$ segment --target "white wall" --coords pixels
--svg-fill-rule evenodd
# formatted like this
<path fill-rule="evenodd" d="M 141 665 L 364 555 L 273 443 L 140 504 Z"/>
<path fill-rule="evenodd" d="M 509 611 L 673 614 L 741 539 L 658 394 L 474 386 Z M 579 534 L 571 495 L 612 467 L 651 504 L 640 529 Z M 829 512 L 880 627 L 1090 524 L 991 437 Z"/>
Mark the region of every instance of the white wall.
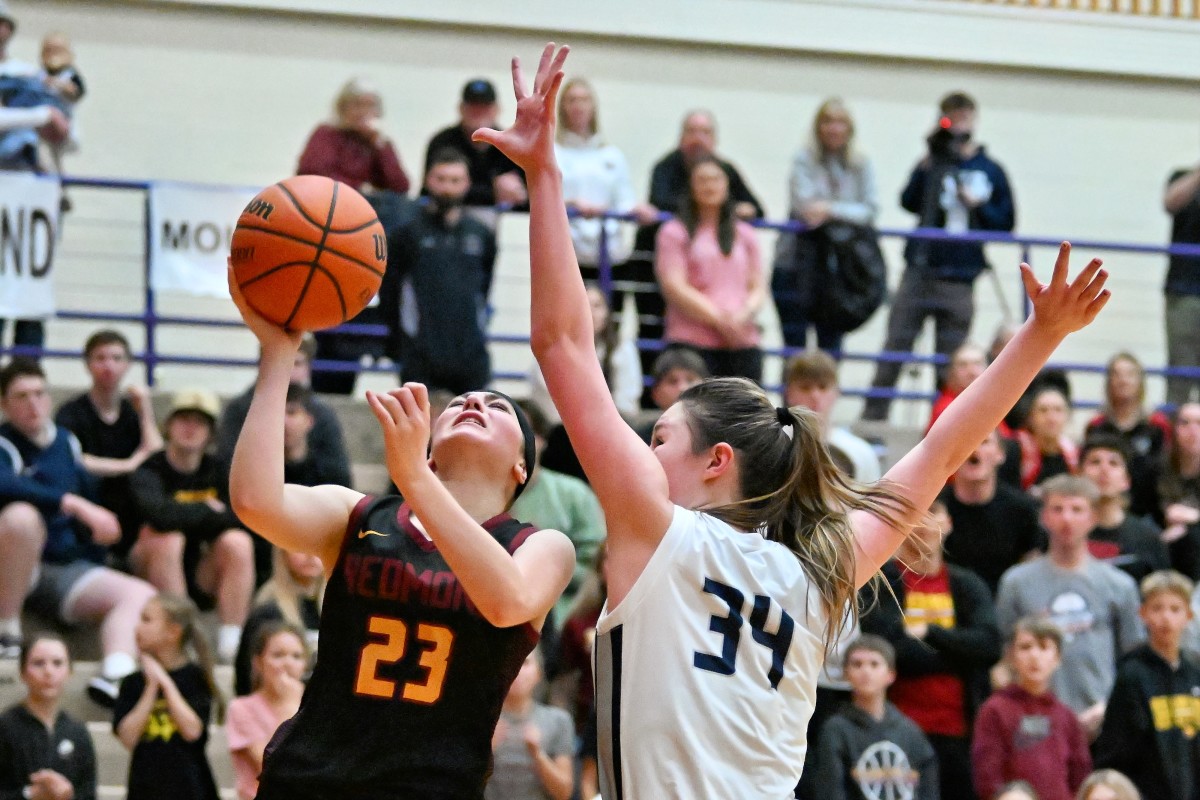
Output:
<path fill-rule="evenodd" d="M 603 130 L 628 156 L 640 192 L 654 161 L 673 146 L 680 117 L 689 107 L 711 107 L 720 121 L 720 149 L 739 166 L 774 218 L 784 214 L 787 165 L 822 97 L 845 96 L 857 117 L 859 145 L 876 163 L 882 195 L 881 226 L 898 228 L 912 223 L 895 200 L 935 115 L 936 100 L 952 88 L 969 90 L 981 102 L 980 137 L 1010 173 L 1018 201 L 1019 232 L 1037 235 L 1158 243 L 1167 239 L 1168 219 L 1161 210 L 1161 188 L 1171 168 L 1197 162 L 1200 128 L 1195 84 L 1181 77 L 1200 77 L 1200 24 L 1109 20 L 1082 13 L 993 10 L 955 2 L 805 2 L 801 0 L 673 0 L 637 6 L 623 0 L 604 5 L 531 3 L 508 25 L 495 4 L 309 0 L 114 3 L 73 0 L 13 1 L 20 24 L 11 53 L 31 59 L 41 33 L 60 28 L 72 34 L 90 92 L 78 110 L 84 149 L 68 165 L 78 175 L 266 184 L 290 173 L 310 129 L 328 114 L 333 96 L 348 76 L 367 75 L 383 88 L 387 126 L 411 172 L 420 164 L 428 136 L 453 120 L 458 93 L 465 79 L 484 74 L 505 91 L 509 56 L 533 58 L 549 35 L 544 25 L 572 31 L 570 73 L 588 75 L 598 90 Z M 137 198 L 76 190 L 77 212 L 66 220 L 61 305 L 137 307 L 139 228 Z M 1110 257 L 1116 296 L 1101 325 L 1063 347 L 1062 359 L 1101 361 L 1118 347 L 1131 347 L 1150 364 L 1162 364 L 1161 287 L 1164 258 Z M 525 242 L 520 219 L 504 225 L 498 330 L 525 330 Z M 250 356 L 250 339 L 238 333 L 163 335 L 167 345 L 191 352 L 213 349 Z M 978 283 L 977 338 L 988 338 L 1000 315 L 986 277 Z M 990 251 L 1010 306 L 1017 294 L 1015 251 L 999 246 Z M 854 350 L 877 350 L 882 341 L 882 314 L 848 342 Z M 88 325 L 56 325 L 50 343 L 75 347 Z M 174 386 L 213 372 L 166 367 L 163 381 Z M 509 348 L 498 354 L 498 366 L 514 368 L 528 357 Z M 850 365 L 843 379 L 862 385 L 870 372 Z M 233 391 L 249 378 L 222 371 L 219 378 Z M 250 8 L 265 5 L 342 13 L 293 13 Z M 1036 266 L 1047 269 L 1050 250 L 1034 253 Z M 79 382 L 82 371 L 70 367 L 61 378 Z M 714 43 L 723 29 L 738 46 Z M 390 19 L 355 16 L 363 10 L 389 14 Z M 1037 68 L 999 66 L 1005 57 Z M 190 311 L 214 304 L 174 301 Z M 1083 394 L 1094 394 L 1094 382 L 1080 381 Z M 903 262 L 896 256 L 891 262 L 896 279 Z M 848 54 L 859 38 L 863 55 Z M 466 15 L 483 15 L 476 27 Z"/>

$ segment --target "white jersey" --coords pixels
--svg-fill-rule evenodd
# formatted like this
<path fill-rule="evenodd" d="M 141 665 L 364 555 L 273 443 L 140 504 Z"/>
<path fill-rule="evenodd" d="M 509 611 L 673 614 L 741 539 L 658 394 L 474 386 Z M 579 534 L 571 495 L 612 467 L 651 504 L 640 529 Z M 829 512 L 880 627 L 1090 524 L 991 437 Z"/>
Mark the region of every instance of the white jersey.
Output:
<path fill-rule="evenodd" d="M 825 617 L 816 594 L 796 557 L 785 547 L 753 533 L 741 533 L 708 514 L 676 507 L 670 526 L 642 574 L 616 609 L 604 609 L 597 625 L 595 646 L 596 700 L 601 793 L 605 800 L 712 800 L 716 798 L 779 800 L 792 797 L 805 760 L 807 726 L 814 707 L 817 675 L 822 666 Z"/>

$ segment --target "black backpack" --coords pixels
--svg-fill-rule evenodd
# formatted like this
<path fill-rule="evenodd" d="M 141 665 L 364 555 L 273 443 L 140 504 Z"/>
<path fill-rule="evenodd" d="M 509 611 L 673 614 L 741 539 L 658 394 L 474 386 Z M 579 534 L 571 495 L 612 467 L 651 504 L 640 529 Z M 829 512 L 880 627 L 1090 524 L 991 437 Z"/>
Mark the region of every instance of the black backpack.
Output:
<path fill-rule="evenodd" d="M 810 238 L 816 254 L 811 284 L 815 301 L 812 314 L 814 322 L 846 333 L 856 330 L 868 321 L 885 299 L 887 269 L 878 241 L 877 233 L 872 227 L 839 221 L 831 221 L 803 235 Z"/>

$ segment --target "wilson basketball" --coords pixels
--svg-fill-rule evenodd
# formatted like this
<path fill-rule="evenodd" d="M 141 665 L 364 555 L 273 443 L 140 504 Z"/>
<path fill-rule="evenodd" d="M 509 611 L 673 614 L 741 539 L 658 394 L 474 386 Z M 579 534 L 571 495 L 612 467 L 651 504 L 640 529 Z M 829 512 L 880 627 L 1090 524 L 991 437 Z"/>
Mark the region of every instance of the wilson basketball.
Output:
<path fill-rule="evenodd" d="M 378 291 L 386 265 L 386 236 L 374 210 L 362 195 L 345 184 L 320 176 L 295 176 L 261 191 L 242 212 L 232 237 L 231 262 L 235 279 L 249 305 L 266 319 L 289 330 L 320 330 L 338 325 L 356 316 Z"/>

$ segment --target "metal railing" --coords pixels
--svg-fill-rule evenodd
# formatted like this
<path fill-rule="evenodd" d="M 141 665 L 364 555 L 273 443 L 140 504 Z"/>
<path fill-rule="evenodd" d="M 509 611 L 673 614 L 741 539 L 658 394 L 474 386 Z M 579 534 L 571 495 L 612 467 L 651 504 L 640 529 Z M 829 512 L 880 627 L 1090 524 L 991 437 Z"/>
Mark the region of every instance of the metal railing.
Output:
<path fill-rule="evenodd" d="M 254 360 L 163 352 L 158 346 L 158 333 L 163 326 L 216 327 L 234 328 L 242 326 L 240 320 L 159 313 L 157 300 L 150 276 L 151 232 L 148 209 L 144 212 L 143 285 L 144 302 L 141 313 L 100 312 L 90 309 L 59 309 L 56 319 L 106 323 L 121 322 L 143 326 L 145 348 L 134 356 L 144 364 L 147 383 L 154 386 L 156 368 L 162 365 L 202 365 L 222 367 L 253 367 Z M 979 231 L 951 234 L 940 228 L 884 229 L 877 230 L 882 238 L 971 241 L 1012 245 L 1020 248 L 1022 261 L 1031 262 L 1034 247 L 1058 248 L 1062 238 Z M 1073 240 L 1074 247 L 1105 252 L 1200 256 L 1200 245 L 1161 245 L 1102 240 Z M 939 365 L 946 363 L 946 356 L 901 352 L 842 351 L 841 360 Z M 63 177 L 64 186 L 148 193 L 152 182 L 72 177 Z M 930 400 L 931 394 L 901 390 L 843 387 L 843 394 L 866 397 L 889 397 L 900 400 Z M 319 371 L 392 372 L 395 366 L 363 365 L 358 362 L 318 360 L 312 366 Z M 608 294 L 614 288 L 606 227 L 601 225 L 599 267 L 601 288 Z M 37 356 L 52 358 L 79 358 L 81 351 L 14 346 L 0 350 L 0 354 Z M 1200 368 L 1146 367 L 1147 374 L 1200 380 Z M 385 326 L 347 323 L 333 331 L 379 337 L 387 334 Z M 796 221 L 775 222 L 754 219 L 753 226 L 780 232 L 801 233 L 808 229 Z M 1103 372 L 1105 366 L 1093 363 L 1057 363 L 1052 366 L 1072 372 Z M 496 344 L 528 344 L 527 336 L 491 335 L 488 340 Z M 764 355 L 785 358 L 802 350 L 798 348 L 765 348 Z M 664 342 L 656 340 L 637 340 L 640 350 L 663 349 Z M 498 379 L 526 380 L 526 374 L 496 372 Z M 605 217 L 631 223 L 637 222 L 632 215 L 611 213 Z M 1016 283 L 1020 308 L 1025 309 L 1024 287 Z M 663 212 L 658 219 L 665 222 L 672 216 Z"/>

